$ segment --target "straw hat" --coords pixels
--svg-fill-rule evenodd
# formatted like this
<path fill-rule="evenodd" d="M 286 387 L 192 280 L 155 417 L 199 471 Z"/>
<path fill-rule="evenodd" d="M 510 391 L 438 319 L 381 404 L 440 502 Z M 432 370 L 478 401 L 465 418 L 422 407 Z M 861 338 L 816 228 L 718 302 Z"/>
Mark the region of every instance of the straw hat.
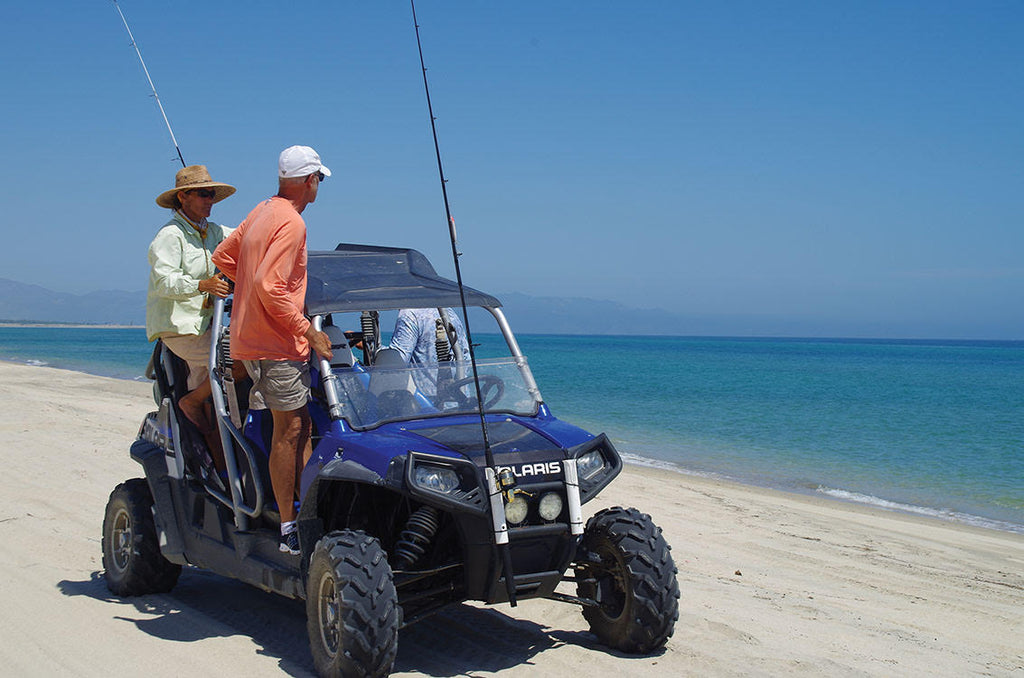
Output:
<path fill-rule="evenodd" d="M 175 201 L 176 195 L 178 191 L 202 188 L 211 188 L 215 190 L 214 204 L 232 195 L 237 190 L 233 186 L 223 183 L 213 181 L 205 165 L 191 165 L 183 168 L 176 173 L 175 182 L 175 188 L 163 192 L 156 198 L 156 202 L 159 206 L 170 209 L 174 209 L 178 207 Z"/>

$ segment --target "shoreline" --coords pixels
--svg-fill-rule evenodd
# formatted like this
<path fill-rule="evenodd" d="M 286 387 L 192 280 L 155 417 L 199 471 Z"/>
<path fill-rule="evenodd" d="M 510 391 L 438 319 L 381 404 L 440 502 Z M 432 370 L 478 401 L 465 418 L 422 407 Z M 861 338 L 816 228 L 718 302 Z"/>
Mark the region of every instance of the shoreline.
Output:
<path fill-rule="evenodd" d="M 861 516 L 870 521 L 881 520 L 902 530 L 913 531 L 914 526 L 939 530 L 946 529 L 981 536 L 1005 536 L 1020 543 L 1024 550 L 1024 532 L 1018 532 L 963 522 L 955 519 L 921 514 L 906 510 L 842 499 L 820 494 L 793 492 L 775 488 L 746 484 L 731 479 L 694 475 L 664 469 L 663 481 L 670 482 L 674 475 L 683 475 L 687 480 L 687 485 L 712 490 L 735 492 L 757 496 L 768 502 L 772 501 L 804 506 L 810 510 L 828 512 L 835 511 L 845 514 Z M 663 470 L 632 463 L 629 468 L 645 476 L 649 470 L 654 475 Z"/>
<path fill-rule="evenodd" d="M 823 486 L 801 489 L 776 487 L 742 480 L 719 474 L 694 471 L 672 462 L 647 457 L 619 450 L 625 463 L 629 468 L 663 470 L 683 478 L 705 479 L 734 485 L 740 488 L 760 489 L 795 497 L 805 497 L 832 502 L 844 506 L 863 507 L 937 521 L 939 523 L 1024 535 L 1024 524 L 983 516 L 934 507 L 907 504 L 872 495 L 867 495 L 838 488 L 827 488 Z M 36 361 L 18 361 L 0 357 L 0 363 L 86 374 L 97 378 L 146 384 L 151 383 L 141 374 L 131 377 L 99 375 Z"/>
<path fill-rule="evenodd" d="M 864 501 L 837 495 L 833 492 L 847 493 L 842 490 L 835 491 L 821 489 L 800 491 L 755 484 L 716 474 L 692 471 L 674 463 L 623 452 L 624 473 L 627 468 L 641 474 L 654 474 L 663 475 L 666 481 L 684 481 L 696 483 L 706 483 L 716 486 L 730 487 L 738 491 L 748 491 L 796 501 L 805 500 L 813 504 L 821 503 L 835 507 L 844 507 L 851 510 L 872 512 L 878 515 L 894 515 L 951 527 L 1024 537 L 1024 525 L 977 516 L 945 511 L 939 509 L 902 504 L 871 496 Z M 152 384 L 143 376 L 131 378 L 100 375 L 51 365 L 17 361 L 0 358 L 0 376 L 6 364 L 31 369 L 42 369 L 86 376 L 90 378 L 143 386 L 147 402 L 151 402 Z"/>
<path fill-rule="evenodd" d="M 1024 536 L 836 501 L 631 465 L 583 510 L 586 517 L 609 505 L 632 506 L 651 515 L 671 546 L 681 592 L 679 621 L 663 652 L 635 658 L 599 646 L 576 606 L 550 600 L 526 600 L 516 607 L 468 603 L 450 608 L 401 631 L 395 676 L 463 676 L 491 674 L 506 678 L 586 671 L 623 676 L 672 675 L 738 676 L 759 675 L 1009 675 L 1024 670 L 1019 631 L 1024 599 Z M 0 536 L 8 546 L 0 555 L 0 580 L 7 606 L 0 630 L 6 639 L 0 658 L 13 675 L 106 675 L 139 670 L 158 677 L 197 672 L 255 676 L 311 675 L 303 602 L 285 599 L 196 568 L 187 568 L 171 593 L 126 599 L 110 595 L 103 582 L 99 535 L 106 497 L 117 483 L 143 473 L 127 452 L 144 414 L 155 408 L 149 383 L 0 362 L 0 462 Z M 54 627 L 62 628 L 62 643 L 52 644 Z M 575 587 L 566 582 L 558 590 L 572 596 Z"/>
<path fill-rule="evenodd" d="M 778 493 L 782 496 L 828 502 L 838 505 L 862 508 L 881 512 L 898 514 L 944 524 L 1018 535 L 1024 535 L 1024 524 L 1017 523 L 944 509 L 900 503 L 875 496 L 820 486 L 814 489 L 797 490 L 747 482 L 719 474 L 692 471 L 672 462 L 650 459 L 631 454 L 624 454 L 624 463 L 632 468 L 663 471 L 690 479 L 718 482 L 746 489 Z"/>

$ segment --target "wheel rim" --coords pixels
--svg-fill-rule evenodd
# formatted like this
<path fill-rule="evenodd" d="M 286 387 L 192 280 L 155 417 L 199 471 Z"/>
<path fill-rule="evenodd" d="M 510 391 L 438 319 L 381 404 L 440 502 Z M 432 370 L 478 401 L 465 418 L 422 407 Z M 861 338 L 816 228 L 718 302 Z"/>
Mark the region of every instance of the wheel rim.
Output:
<path fill-rule="evenodd" d="M 618 620 L 625 613 L 628 598 L 625 580 L 626 566 L 620 554 L 614 550 L 604 548 L 599 551 L 601 563 L 598 570 L 595 574 L 596 584 L 595 598 L 604 614 L 611 620 Z"/>
<path fill-rule="evenodd" d="M 131 557 L 132 541 L 132 528 L 130 516 L 126 510 L 121 508 L 114 517 L 111 535 L 111 553 L 114 568 L 119 572 L 124 572 L 127 568 Z"/>
<path fill-rule="evenodd" d="M 335 657 L 339 648 L 339 632 L 337 620 L 339 607 L 334 578 L 325 572 L 320 582 L 318 593 L 318 622 L 322 646 L 331 658 Z"/>

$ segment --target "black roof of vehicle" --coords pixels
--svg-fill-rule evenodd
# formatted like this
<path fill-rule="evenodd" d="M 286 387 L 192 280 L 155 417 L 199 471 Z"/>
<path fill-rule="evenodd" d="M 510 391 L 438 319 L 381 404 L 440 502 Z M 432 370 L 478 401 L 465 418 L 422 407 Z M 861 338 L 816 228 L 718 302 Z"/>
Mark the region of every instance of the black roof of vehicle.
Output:
<path fill-rule="evenodd" d="M 307 272 L 306 314 L 310 316 L 330 313 L 369 310 L 392 310 L 406 308 L 462 307 L 458 284 L 454 281 L 439 276 L 425 256 L 417 250 L 341 243 L 334 251 L 308 251 Z M 499 307 L 501 302 L 492 296 L 464 286 L 466 306 Z"/>

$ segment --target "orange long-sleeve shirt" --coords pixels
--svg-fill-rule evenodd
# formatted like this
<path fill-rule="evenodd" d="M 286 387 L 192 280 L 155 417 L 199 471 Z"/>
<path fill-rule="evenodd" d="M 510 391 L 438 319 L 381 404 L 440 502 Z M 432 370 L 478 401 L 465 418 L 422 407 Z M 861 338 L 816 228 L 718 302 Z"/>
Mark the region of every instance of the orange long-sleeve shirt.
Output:
<path fill-rule="evenodd" d="M 257 205 L 235 231 L 217 247 L 212 259 L 221 271 L 235 282 L 235 288 L 231 322 L 231 357 L 238 360 L 307 360 L 310 347 L 304 335 L 310 324 L 303 314 L 307 275 L 306 226 L 301 216 L 287 199 L 275 196 Z"/>

